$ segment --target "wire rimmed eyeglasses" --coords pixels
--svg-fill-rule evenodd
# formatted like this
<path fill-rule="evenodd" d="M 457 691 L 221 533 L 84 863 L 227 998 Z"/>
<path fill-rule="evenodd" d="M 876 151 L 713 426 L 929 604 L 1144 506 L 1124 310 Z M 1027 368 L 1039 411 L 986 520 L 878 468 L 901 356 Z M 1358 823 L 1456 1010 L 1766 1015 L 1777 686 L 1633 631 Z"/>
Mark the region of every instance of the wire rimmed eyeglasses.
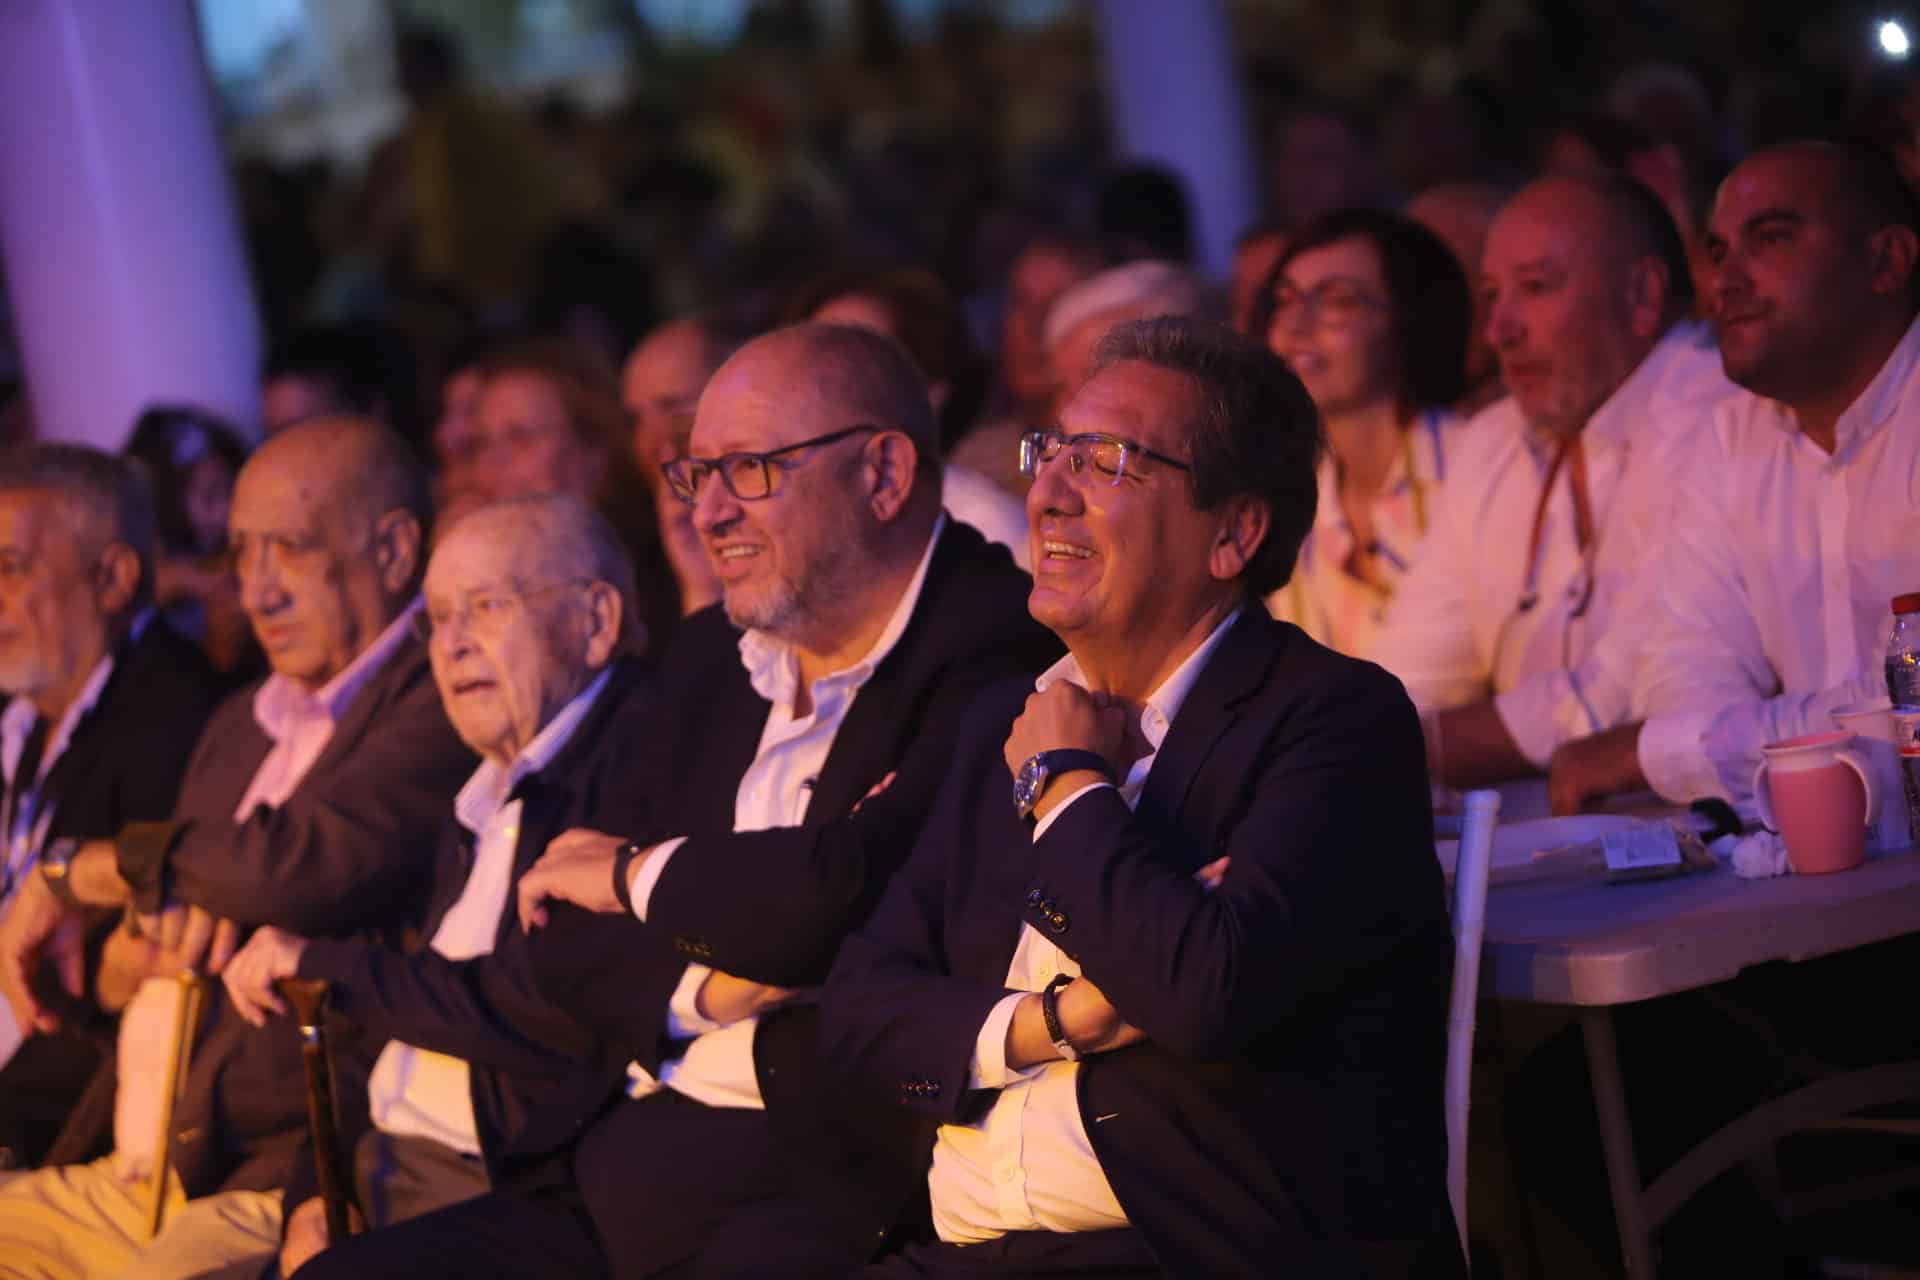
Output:
<path fill-rule="evenodd" d="M 411 615 L 408 625 L 414 636 L 423 643 L 430 643 L 434 636 L 456 628 L 464 634 L 485 638 L 499 635 L 519 615 L 528 600 L 559 589 L 591 585 L 595 579 L 576 577 L 552 582 L 521 591 L 493 590 L 472 592 L 455 605 L 428 602 Z"/>
<path fill-rule="evenodd" d="M 717 475 L 728 492 L 739 501 L 760 501 L 774 494 L 774 474 L 780 467 L 793 465 L 780 460 L 798 451 L 832 444 L 857 434 L 883 431 L 889 429 L 875 424 L 861 423 L 764 452 L 731 452 L 712 458 L 684 456 L 674 458 L 662 465 L 662 474 L 670 493 L 689 506 L 697 502 L 709 475 Z"/>
<path fill-rule="evenodd" d="M 1044 466 L 1065 451 L 1070 473 L 1077 475 L 1089 467 L 1115 486 L 1129 474 L 1144 478 L 1152 469 L 1141 466 L 1139 459 L 1143 458 L 1186 472 L 1191 470 L 1191 464 L 1154 450 L 1136 441 L 1104 433 L 1082 433 L 1071 435 L 1055 430 L 1028 432 L 1020 438 L 1020 472 L 1035 479 Z"/>

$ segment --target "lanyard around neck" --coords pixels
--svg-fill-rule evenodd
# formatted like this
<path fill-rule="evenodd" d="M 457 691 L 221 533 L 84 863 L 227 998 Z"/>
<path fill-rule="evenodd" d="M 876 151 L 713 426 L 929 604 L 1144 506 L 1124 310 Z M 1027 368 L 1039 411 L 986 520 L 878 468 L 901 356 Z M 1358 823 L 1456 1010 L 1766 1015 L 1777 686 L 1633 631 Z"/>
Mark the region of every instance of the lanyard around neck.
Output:
<path fill-rule="evenodd" d="M 1539 604 L 1538 582 L 1545 518 L 1556 479 L 1564 468 L 1568 473 L 1570 495 L 1573 507 L 1576 543 L 1583 557 L 1585 583 L 1571 617 L 1581 617 L 1591 601 L 1594 586 L 1593 557 L 1597 543 L 1587 487 L 1584 453 L 1579 433 L 1564 441 L 1556 452 L 1544 477 L 1532 517 L 1522 592 L 1516 602 L 1516 612 L 1529 613 Z"/>

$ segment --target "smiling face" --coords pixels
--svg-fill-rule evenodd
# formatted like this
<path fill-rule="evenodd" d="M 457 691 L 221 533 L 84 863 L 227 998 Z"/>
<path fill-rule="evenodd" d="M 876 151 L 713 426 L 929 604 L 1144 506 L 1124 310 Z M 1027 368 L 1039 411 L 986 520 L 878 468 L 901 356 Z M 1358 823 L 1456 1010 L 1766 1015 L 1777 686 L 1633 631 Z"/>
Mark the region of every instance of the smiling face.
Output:
<path fill-rule="evenodd" d="M 858 592 L 874 534 L 872 522 L 863 516 L 863 458 L 874 433 L 859 433 L 836 442 L 791 453 L 770 462 L 772 496 L 751 502 L 735 498 L 716 474 L 708 477 L 692 509 L 692 520 L 719 578 L 726 612 L 735 625 L 766 631 L 805 648 L 828 642 L 815 633 L 838 616 L 841 605 Z M 698 459 L 742 452 L 763 453 L 854 425 L 856 419 L 830 402 L 809 374 L 807 345 L 789 332 L 750 345 L 721 368 L 700 398 L 689 450 Z"/>
<path fill-rule="evenodd" d="M 1277 310 L 1266 335 L 1268 347 L 1285 361 L 1306 387 L 1323 415 L 1336 415 L 1395 398 L 1397 377 L 1392 344 L 1392 319 L 1379 254 L 1365 238 L 1352 236 L 1300 252 L 1287 266 L 1275 289 L 1278 294 L 1313 298 L 1316 303 Z"/>
<path fill-rule="evenodd" d="M 1029 602 L 1029 613 L 1080 653 L 1126 645 L 1147 653 L 1172 652 L 1177 638 L 1213 603 L 1234 589 L 1210 572 L 1211 555 L 1222 524 L 1220 516 L 1194 508 L 1185 472 L 1154 460 L 1132 456 L 1117 486 L 1090 464 L 1074 474 L 1065 449 L 1040 469 L 1027 495 L 1035 579 Z M 1099 371 L 1082 386 L 1060 415 L 1063 434 L 1102 433 L 1126 438 L 1178 460 L 1189 457 L 1187 430 L 1201 409 L 1194 383 L 1178 372 L 1137 361 L 1123 361 Z"/>
<path fill-rule="evenodd" d="M 531 523 L 509 509 L 481 509 L 461 521 L 435 549 L 423 586 L 426 613 L 434 627 L 429 656 L 442 703 L 455 730 L 471 750 L 504 766 L 584 687 L 612 653 L 615 629 L 596 621 L 584 565 L 563 563 Z"/>
<path fill-rule="evenodd" d="M 1656 339 L 1662 327 L 1665 295 L 1651 298 L 1635 288 L 1635 266 L 1599 195 L 1573 180 L 1549 178 L 1527 187 L 1500 212 L 1490 233 L 1482 271 L 1482 291 L 1487 310 L 1487 335 L 1498 357 L 1506 386 L 1533 427 L 1563 435 L 1577 432 L 1633 370 Z"/>

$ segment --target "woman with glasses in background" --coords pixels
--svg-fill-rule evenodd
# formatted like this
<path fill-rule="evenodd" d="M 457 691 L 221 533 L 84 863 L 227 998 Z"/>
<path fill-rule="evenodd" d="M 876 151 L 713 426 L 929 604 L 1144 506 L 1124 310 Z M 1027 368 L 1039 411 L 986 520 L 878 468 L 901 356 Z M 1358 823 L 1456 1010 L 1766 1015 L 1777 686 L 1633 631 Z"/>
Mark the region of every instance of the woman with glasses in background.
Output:
<path fill-rule="evenodd" d="M 1299 625 L 1318 641 L 1351 656 L 1369 658 L 1386 606 L 1423 539 L 1439 489 L 1445 482 L 1449 438 L 1460 422 L 1448 407 L 1462 395 L 1472 303 L 1463 271 L 1445 244 L 1417 222 L 1386 211 L 1346 209 L 1323 215 L 1292 238 L 1264 288 L 1255 329 L 1302 381 L 1321 413 L 1329 449 L 1320 468 L 1320 491 L 1314 527 L 1303 545 L 1292 581 L 1267 599 L 1273 616 Z"/>

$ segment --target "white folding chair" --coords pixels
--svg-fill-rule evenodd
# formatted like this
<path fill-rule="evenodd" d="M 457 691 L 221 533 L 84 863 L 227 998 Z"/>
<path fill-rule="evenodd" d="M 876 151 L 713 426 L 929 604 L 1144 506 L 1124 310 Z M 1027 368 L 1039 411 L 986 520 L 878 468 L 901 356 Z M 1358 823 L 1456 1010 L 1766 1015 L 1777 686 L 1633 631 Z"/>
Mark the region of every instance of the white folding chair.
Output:
<path fill-rule="evenodd" d="M 1455 866 L 1451 914 L 1455 945 L 1445 1078 L 1445 1118 L 1448 1142 L 1447 1187 L 1464 1255 L 1467 1250 L 1467 1144 L 1476 1014 L 1485 910 L 1494 835 L 1501 799 L 1498 791 L 1477 789 L 1463 796 L 1464 816 L 1460 823 L 1459 850 Z"/>

